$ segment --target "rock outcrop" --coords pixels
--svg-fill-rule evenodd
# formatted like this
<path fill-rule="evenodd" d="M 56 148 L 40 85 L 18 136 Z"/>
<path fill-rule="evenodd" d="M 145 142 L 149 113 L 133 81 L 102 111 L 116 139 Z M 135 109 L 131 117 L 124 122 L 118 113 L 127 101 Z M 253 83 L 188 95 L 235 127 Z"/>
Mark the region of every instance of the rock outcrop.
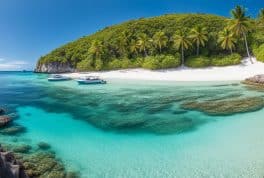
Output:
<path fill-rule="evenodd" d="M 27 174 L 25 173 L 23 165 L 18 161 L 16 160 L 14 155 L 10 152 L 7 152 L 2 149 L 0 145 L 0 177 L 3 178 L 28 178 Z"/>
<path fill-rule="evenodd" d="M 16 125 L 12 125 L 12 126 L 4 128 L 0 130 L 0 133 L 4 135 L 15 135 L 23 133 L 26 131 L 26 128 L 22 126 Z"/>
<path fill-rule="evenodd" d="M 75 69 L 68 63 L 63 63 L 55 62 L 51 62 L 53 63 L 48 63 L 38 64 L 35 70 L 36 73 L 61 73 L 74 72 L 77 70 Z"/>
<path fill-rule="evenodd" d="M 260 110 L 264 107 L 264 99 L 259 97 L 249 97 L 245 98 L 238 98 L 228 99 L 216 101 L 213 100 L 209 101 L 195 101 L 183 103 L 181 106 L 183 109 L 192 110 L 203 112 L 208 115 L 216 115 L 220 116 L 231 115 L 239 113 L 252 112 Z"/>
<path fill-rule="evenodd" d="M 264 88 L 264 74 L 260 75 L 257 75 L 246 79 L 241 83 L 253 85 L 263 86 Z"/>

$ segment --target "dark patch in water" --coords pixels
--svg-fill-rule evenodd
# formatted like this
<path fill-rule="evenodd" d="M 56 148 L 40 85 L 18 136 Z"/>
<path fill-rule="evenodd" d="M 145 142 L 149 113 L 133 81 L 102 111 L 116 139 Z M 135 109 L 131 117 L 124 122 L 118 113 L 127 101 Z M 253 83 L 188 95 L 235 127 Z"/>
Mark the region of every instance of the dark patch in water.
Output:
<path fill-rule="evenodd" d="M 178 106 L 184 103 L 197 102 L 213 102 L 225 100 L 232 98 L 239 98 L 243 96 L 242 92 L 238 92 L 236 88 L 232 84 L 216 86 L 222 89 L 211 88 L 201 86 L 192 88 L 190 87 L 182 87 L 178 86 L 174 88 L 159 87 L 155 89 L 144 88 L 140 89 L 126 88 L 116 89 L 116 91 L 111 91 L 107 92 L 103 90 L 101 91 L 94 90 L 88 91 L 79 91 L 66 87 L 53 86 L 49 87 L 45 85 L 35 85 L 32 83 L 22 83 L 17 86 L 11 86 L 3 89 L 5 94 L 0 93 L 1 103 L 12 104 L 14 108 L 22 106 L 30 106 L 40 108 L 48 112 L 59 113 L 65 113 L 69 114 L 75 119 L 79 119 L 84 120 L 97 127 L 106 131 L 127 132 L 149 132 L 157 134 L 168 134 L 185 132 L 196 129 L 200 125 L 210 121 L 204 120 L 193 116 L 187 112 L 193 108 L 179 109 L 174 109 L 174 106 Z M 26 116 L 31 116 L 31 113 L 26 113 Z"/>
<path fill-rule="evenodd" d="M 32 116 L 32 114 L 31 113 L 27 113 L 24 115 L 28 116 Z"/>
<path fill-rule="evenodd" d="M 188 110 L 179 110 L 178 108 L 178 110 L 171 112 L 176 115 L 180 114 L 184 114 L 188 112 Z"/>
<path fill-rule="evenodd" d="M 13 123 L 10 124 L 6 127 L 0 129 L 0 134 L 5 135 L 10 135 L 15 136 L 13 135 L 18 135 L 22 134 L 26 132 L 26 128 L 20 125 L 13 122 Z"/>

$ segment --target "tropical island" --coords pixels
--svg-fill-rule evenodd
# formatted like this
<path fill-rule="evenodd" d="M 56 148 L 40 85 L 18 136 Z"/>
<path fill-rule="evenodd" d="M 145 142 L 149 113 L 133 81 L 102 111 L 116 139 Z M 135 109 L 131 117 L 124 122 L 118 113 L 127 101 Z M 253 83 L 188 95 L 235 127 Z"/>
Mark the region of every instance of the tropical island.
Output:
<path fill-rule="evenodd" d="M 245 8 L 241 6 L 236 6 L 231 12 L 232 18 L 227 18 L 219 16 L 206 14 L 170 14 L 157 17 L 132 20 L 121 24 L 108 27 L 92 35 L 83 37 L 54 50 L 50 53 L 40 58 L 37 64 L 36 72 L 55 73 L 95 71 L 136 68 L 142 68 L 154 70 L 159 69 L 163 69 L 176 68 L 180 66 L 186 66 L 192 68 L 201 68 L 213 66 L 221 67 L 242 64 L 244 56 L 248 58 L 245 62 L 254 63 L 254 55 L 259 62 L 264 62 L 264 9 L 260 9 L 258 17 L 254 19 L 247 16 Z"/>
<path fill-rule="evenodd" d="M 149 18 L 143 18 L 108 27 L 90 35 L 64 45 L 52 51 L 38 60 L 35 72 L 19 71 L 0 71 L 0 178 L 42 178 L 133 177 L 248 177 L 263 177 L 264 156 L 263 152 L 264 142 L 263 118 L 264 112 L 264 9 L 260 8 L 256 17 L 249 17 L 245 7 L 237 6 L 231 10 L 231 18 L 207 14 L 170 14 Z M 0 59 L 0 66 L 9 66 L 5 59 Z M 64 13 L 63 18 L 67 20 L 68 8 L 62 8 Z M 84 11 L 78 6 L 72 8 L 79 12 Z M 57 73 L 50 76 L 36 73 Z M 79 16 L 72 19 L 75 21 L 79 20 Z M 72 4 L 80 4 L 73 0 Z M 35 5 L 32 13 L 36 12 Z M 107 17 L 109 22 L 113 18 Z M 39 26 L 35 22 L 32 26 Z M 52 37 L 50 31 L 46 33 Z M 96 9 L 95 4 L 91 8 Z"/>

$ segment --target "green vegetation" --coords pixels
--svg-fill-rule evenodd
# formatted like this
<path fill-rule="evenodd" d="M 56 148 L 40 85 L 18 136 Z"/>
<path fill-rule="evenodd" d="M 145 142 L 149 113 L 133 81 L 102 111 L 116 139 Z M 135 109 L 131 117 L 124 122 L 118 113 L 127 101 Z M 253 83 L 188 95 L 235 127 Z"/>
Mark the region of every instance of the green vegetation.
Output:
<path fill-rule="evenodd" d="M 234 53 L 230 55 L 221 55 L 213 56 L 209 59 L 211 59 L 211 65 L 214 66 L 223 66 L 236 65 L 241 63 L 242 58 L 239 54 L 235 53 Z"/>
<path fill-rule="evenodd" d="M 174 68 L 180 66 L 181 62 L 180 59 L 180 55 L 178 54 L 174 55 L 176 56 L 170 55 L 160 55 L 148 57 L 146 57 L 144 62 L 142 66 L 145 68 L 150 69 L 159 69 Z"/>
<path fill-rule="evenodd" d="M 217 55 L 208 57 L 206 56 L 192 56 L 188 58 L 185 64 L 186 64 L 186 66 L 194 68 L 201 68 L 211 66 L 226 66 L 240 64 L 241 62 L 242 57 L 238 54 L 236 53 L 234 53 L 230 55 Z"/>
<path fill-rule="evenodd" d="M 186 28 L 185 30 L 182 30 L 176 33 L 173 37 L 174 47 L 175 45 L 176 49 L 181 51 L 182 64 L 183 66 L 185 62 L 184 59 L 184 51 L 189 49 L 191 46 L 191 42 L 188 36 L 188 33 L 186 32 Z"/>
<path fill-rule="evenodd" d="M 199 68 L 206 67 L 210 66 L 210 62 L 211 63 L 209 58 L 205 56 L 192 56 L 188 58 L 186 62 L 186 66 L 194 68 Z"/>
<path fill-rule="evenodd" d="M 233 49 L 235 48 L 236 38 L 235 38 L 233 33 L 227 28 L 226 28 L 221 32 L 219 33 L 219 37 L 218 42 L 220 45 L 222 49 L 226 50 L 230 50 L 231 54 L 233 53 Z"/>
<path fill-rule="evenodd" d="M 264 20 L 264 8 L 262 8 L 261 10 L 260 8 L 259 16 L 260 20 Z"/>
<path fill-rule="evenodd" d="M 255 57 L 256 55 L 256 57 L 259 61 L 264 62 L 264 44 L 259 47 L 253 49 L 253 53 Z"/>
<path fill-rule="evenodd" d="M 250 31 L 250 26 L 251 26 L 248 15 L 247 17 L 246 14 L 246 9 L 240 6 L 236 6 L 236 8 L 231 11 L 232 17 L 233 18 L 230 22 L 230 28 L 237 37 L 242 37 L 244 41 L 247 54 L 251 61 L 253 64 L 253 62 L 250 55 L 248 44 L 247 36 Z"/>
<path fill-rule="evenodd" d="M 191 38 L 193 43 L 196 44 L 197 51 L 197 55 L 199 55 L 199 52 L 200 46 L 204 47 L 206 42 L 208 41 L 208 36 L 207 38 L 208 33 L 205 27 L 198 26 L 194 28 L 191 31 L 190 38 Z"/>
<path fill-rule="evenodd" d="M 186 65 L 190 67 L 223 66 L 237 64 L 241 61 L 241 56 L 250 56 L 251 51 L 262 62 L 264 50 L 262 46 L 264 42 L 264 11 L 262 8 L 257 19 L 253 19 L 247 16 L 245 8 L 237 5 L 231 12 L 232 18 L 227 18 L 213 15 L 201 14 L 173 14 L 150 18 L 142 18 L 137 20 L 133 20 L 117 25 L 106 28 L 92 35 L 83 37 L 75 41 L 56 49 L 39 60 L 38 65 L 45 63 L 66 63 L 80 71 L 103 70 L 142 67 L 150 69 L 159 69 L 176 67 L 182 65 Z"/>

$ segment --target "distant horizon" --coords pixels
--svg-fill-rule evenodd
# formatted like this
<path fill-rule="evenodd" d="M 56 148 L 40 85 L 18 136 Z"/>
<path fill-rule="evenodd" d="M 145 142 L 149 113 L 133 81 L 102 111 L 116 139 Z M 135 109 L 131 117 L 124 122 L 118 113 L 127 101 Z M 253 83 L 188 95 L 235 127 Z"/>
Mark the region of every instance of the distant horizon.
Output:
<path fill-rule="evenodd" d="M 52 50 L 74 40 L 94 33 L 106 27 L 141 18 L 147 18 L 169 14 L 184 14 L 188 13 L 197 14 L 212 14 L 226 17 L 230 17 L 230 10 L 237 5 L 241 5 L 248 9 L 248 15 L 255 18 L 259 9 L 264 7 L 264 3 L 257 0 L 250 1 L 238 0 L 231 2 L 227 1 L 215 2 L 208 0 L 202 0 L 198 2 L 195 0 L 189 0 L 188 6 L 186 6 L 186 1 L 182 0 L 175 2 L 153 2 L 149 0 L 136 0 L 132 2 L 126 2 L 118 0 L 111 0 L 85 1 L 79 0 L 75 1 L 71 0 L 65 2 L 61 0 L 54 1 L 48 0 L 44 2 L 36 2 L 33 0 L 27 0 L 23 2 L 16 0 L 0 1 L 0 23 L 3 24 L 0 30 L 0 71 L 7 71 L 34 70 L 36 62 L 40 56 L 47 54 Z"/>

